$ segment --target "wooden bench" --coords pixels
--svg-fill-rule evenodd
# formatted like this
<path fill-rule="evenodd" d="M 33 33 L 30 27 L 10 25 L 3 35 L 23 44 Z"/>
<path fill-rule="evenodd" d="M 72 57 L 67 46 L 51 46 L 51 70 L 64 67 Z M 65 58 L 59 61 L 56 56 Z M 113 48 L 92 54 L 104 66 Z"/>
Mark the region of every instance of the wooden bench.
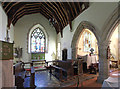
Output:
<path fill-rule="evenodd" d="M 74 75 L 74 71 L 72 63 L 72 61 L 56 61 L 55 65 L 51 65 L 51 67 L 55 70 L 51 73 L 54 75 L 60 80 L 67 79 L 72 76 Z"/>
<path fill-rule="evenodd" d="M 15 85 L 19 87 L 23 87 L 24 80 L 25 78 L 26 72 L 24 68 L 24 63 L 22 62 L 20 62 L 14 65 L 14 69 L 15 81 Z"/>

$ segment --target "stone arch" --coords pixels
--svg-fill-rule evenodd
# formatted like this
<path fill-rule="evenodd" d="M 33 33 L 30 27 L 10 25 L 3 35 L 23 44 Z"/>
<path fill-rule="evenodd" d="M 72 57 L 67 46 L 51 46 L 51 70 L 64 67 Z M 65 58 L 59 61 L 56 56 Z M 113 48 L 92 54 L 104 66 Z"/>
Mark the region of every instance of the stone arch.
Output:
<path fill-rule="evenodd" d="M 118 6 L 108 18 L 105 23 L 102 29 L 103 30 L 104 30 L 102 34 L 101 39 L 98 44 L 99 49 L 98 47 L 99 53 L 99 63 L 100 63 L 99 67 L 99 71 L 98 82 L 102 83 L 104 80 L 104 79 L 108 78 L 109 74 L 109 60 L 107 58 L 107 54 L 108 56 L 107 52 L 107 48 L 109 45 L 109 41 L 113 32 L 114 32 L 114 29 L 117 25 L 119 20 L 120 14 L 118 11 Z"/>
<path fill-rule="evenodd" d="M 84 29 L 89 29 L 92 33 L 93 31 L 93 33 L 95 36 L 98 42 L 99 42 L 100 38 L 99 34 L 97 33 L 96 29 L 90 22 L 86 21 L 82 21 L 78 26 L 73 36 L 72 43 L 71 42 L 72 54 L 72 58 L 75 59 L 76 59 L 76 55 L 77 49 L 78 40 L 81 34 Z"/>
<path fill-rule="evenodd" d="M 118 25 L 120 22 L 119 23 L 120 17 L 120 12 L 118 10 L 120 9 L 119 5 L 108 18 L 105 23 L 105 24 L 102 29 L 104 29 L 104 32 L 101 34 L 103 34 L 102 39 L 102 41 L 105 41 L 109 43 L 109 41 L 113 32 L 114 32 L 115 27 L 118 26 Z"/>

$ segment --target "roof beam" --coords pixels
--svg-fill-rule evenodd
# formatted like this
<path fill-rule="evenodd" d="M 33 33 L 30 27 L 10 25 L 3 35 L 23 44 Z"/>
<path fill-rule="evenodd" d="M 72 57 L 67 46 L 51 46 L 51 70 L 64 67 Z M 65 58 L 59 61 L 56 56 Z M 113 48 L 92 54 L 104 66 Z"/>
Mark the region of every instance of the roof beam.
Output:
<path fill-rule="evenodd" d="M 58 4 L 60 3 L 55 2 L 53 3 L 58 7 L 55 7 L 59 9 L 58 10 L 61 15 L 62 19 L 64 22 L 64 26 L 66 26 L 67 20 L 66 22 L 65 14 L 63 14 L 63 12 L 60 8 Z"/>
<path fill-rule="evenodd" d="M 72 30 L 72 24 L 71 17 L 72 19 L 70 12 L 69 11 L 69 7 L 67 3 L 63 2 L 63 7 L 64 7 L 67 14 L 68 23 L 70 26 L 70 30 Z"/>
<path fill-rule="evenodd" d="M 75 2 L 71 2 L 72 5 L 75 11 L 75 12 L 76 15 L 74 16 L 78 15 L 76 7 L 74 3 Z"/>
<path fill-rule="evenodd" d="M 65 14 L 64 14 L 66 17 L 66 26 L 68 23 L 68 19 L 69 19 L 67 11 L 64 9 L 64 7 L 63 3 L 61 3 L 59 2 L 60 5 Z"/>
<path fill-rule="evenodd" d="M 49 1 L 49 0 L 48 1 L 47 3 L 46 0 L 42 0 L 46 2 L 20 2 L 20 1 L 23 1 L 23 0 L 19 0 L 19 1 L 19 2 L 7 2 L 2 2 L 3 9 L 4 9 L 8 16 L 8 25 L 9 27 L 11 23 L 15 24 L 21 17 L 25 15 L 37 13 L 41 13 L 44 16 L 49 20 L 49 19 L 53 19 L 54 18 L 57 22 L 58 23 L 52 25 L 55 27 L 57 33 L 61 32 L 61 36 L 63 36 L 63 28 L 67 25 L 69 24 L 70 28 L 71 31 L 72 29 L 72 20 L 76 18 L 76 16 L 78 16 L 83 11 L 87 8 L 89 7 L 89 2 L 70 2 L 67 0 L 65 1 L 67 2 L 59 2 L 62 0 L 57 0 L 57 2 L 55 2 L 53 1 L 55 0 L 51 0 L 54 2 L 50 2 Z M 82 11 L 82 4 L 84 4 L 85 7 Z M 14 1 L 16 0 L 12 0 Z M 71 0 L 73 1 L 75 0 Z"/>
<path fill-rule="evenodd" d="M 74 13 L 70 4 L 70 2 L 67 2 L 68 6 L 69 4 L 70 10 L 72 13 L 73 19 L 74 17 Z M 68 10 L 69 10 L 69 9 L 68 8 Z"/>
<path fill-rule="evenodd" d="M 57 13 L 54 9 L 54 8 L 49 5 L 49 4 L 45 2 L 45 3 L 48 7 L 45 8 L 50 8 L 54 11 L 52 11 L 53 16 L 55 19 L 60 21 L 59 23 L 58 21 L 59 25 L 59 31 L 61 31 L 61 27 L 63 27 L 63 24 L 60 22 L 62 22 Z M 43 4 L 42 3 L 42 5 L 43 5 Z M 53 14 L 53 12 L 54 12 L 54 13 Z M 57 18 L 58 18 L 59 19 L 57 19 Z"/>
<path fill-rule="evenodd" d="M 80 2 L 77 3 L 79 8 L 80 14 L 82 12 L 82 8 L 81 7 Z"/>

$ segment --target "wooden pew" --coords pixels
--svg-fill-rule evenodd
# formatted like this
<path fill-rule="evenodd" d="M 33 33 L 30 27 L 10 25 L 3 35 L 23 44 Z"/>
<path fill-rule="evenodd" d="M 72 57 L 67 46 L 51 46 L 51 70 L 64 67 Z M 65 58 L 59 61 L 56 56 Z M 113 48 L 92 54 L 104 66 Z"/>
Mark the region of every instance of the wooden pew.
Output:
<path fill-rule="evenodd" d="M 59 77 L 59 80 L 67 79 L 72 76 L 74 75 L 74 71 L 72 63 L 72 61 L 56 61 L 55 65 L 51 65 L 51 66 L 54 70 L 54 72 L 52 74 L 56 76 L 58 79 Z M 54 62 L 55 62 L 55 61 L 54 60 Z"/>
<path fill-rule="evenodd" d="M 15 81 L 15 85 L 18 87 L 23 87 L 24 80 L 25 78 L 26 72 L 24 68 L 24 63 L 22 62 L 20 62 L 14 65 L 14 69 Z"/>

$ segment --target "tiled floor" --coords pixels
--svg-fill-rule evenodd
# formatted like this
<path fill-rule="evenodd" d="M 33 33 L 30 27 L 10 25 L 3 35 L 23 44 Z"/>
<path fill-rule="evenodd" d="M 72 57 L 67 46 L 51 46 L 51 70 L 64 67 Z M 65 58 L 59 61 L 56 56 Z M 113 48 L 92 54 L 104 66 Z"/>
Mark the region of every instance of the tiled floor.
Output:
<path fill-rule="evenodd" d="M 77 86 L 78 78 L 77 80 L 78 76 L 71 77 L 71 78 L 66 81 L 64 81 L 60 82 L 57 78 L 50 74 L 48 70 L 43 70 L 45 71 L 36 71 L 35 76 L 35 86 L 36 84 L 37 88 L 41 88 L 40 89 L 42 88 L 45 89 L 46 86 L 46 88 L 49 87 L 53 87 L 51 88 L 56 87 L 60 87 L 58 88 L 62 87 L 62 89 L 67 86 L 68 87 L 76 87 Z M 97 87 L 101 88 L 102 84 L 100 84 L 96 82 L 98 73 L 97 75 L 93 74 L 84 74 L 80 76 L 80 81 L 83 81 L 82 86 L 85 87 Z M 25 79 L 24 86 L 25 87 L 30 87 L 30 77 L 26 77 Z M 117 74 L 116 73 L 118 74 L 118 71 L 114 71 L 116 72 L 112 72 L 111 71 L 110 76 L 113 74 Z M 79 87 L 81 87 L 81 83 L 79 83 Z"/>
<path fill-rule="evenodd" d="M 35 85 L 38 87 L 59 87 L 60 85 L 59 81 L 53 76 L 49 73 L 50 72 L 46 70 L 44 71 L 37 71 L 35 74 Z M 24 86 L 25 87 L 30 87 L 30 77 L 26 77 L 25 79 Z"/>
<path fill-rule="evenodd" d="M 72 85 L 76 85 L 78 81 L 77 77 L 78 78 L 79 77 L 75 76 L 70 78 L 66 81 L 66 80 L 61 82 L 56 78 L 52 75 L 50 74 L 48 70 L 44 70 L 46 71 L 37 71 L 35 74 L 35 85 L 40 88 L 41 86 L 41 88 L 44 87 L 70 87 L 71 86 L 72 88 Z M 98 75 L 90 74 L 85 74 L 80 76 L 80 81 L 86 81 L 94 78 Z M 30 77 L 26 77 L 28 78 L 25 78 L 24 87 L 30 87 Z"/>

